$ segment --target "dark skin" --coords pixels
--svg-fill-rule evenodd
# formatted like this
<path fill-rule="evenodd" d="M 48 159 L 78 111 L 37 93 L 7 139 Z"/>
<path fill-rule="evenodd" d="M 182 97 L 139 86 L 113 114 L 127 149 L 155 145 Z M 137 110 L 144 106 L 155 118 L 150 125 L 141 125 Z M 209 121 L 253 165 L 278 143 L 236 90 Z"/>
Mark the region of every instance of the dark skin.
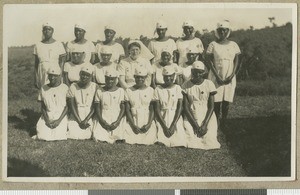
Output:
<path fill-rule="evenodd" d="M 110 61 L 112 54 L 107 54 L 101 53 L 102 62 L 100 62 L 100 65 L 103 66 L 108 66 L 112 64 L 112 62 Z M 99 83 L 96 81 L 96 77 L 95 76 L 97 75 L 94 75 L 93 80 L 92 78 L 93 82 L 97 82 L 97 84 L 102 85 L 106 83 Z"/>
<path fill-rule="evenodd" d="M 201 137 L 205 135 L 206 134 L 208 129 L 207 128 L 209 121 L 213 113 L 214 109 L 214 94 L 209 94 L 209 98 L 207 104 L 208 109 L 207 111 L 204 119 L 200 125 L 197 122 L 197 121 L 193 115 L 190 107 L 191 103 L 188 100 L 187 94 L 184 94 L 184 95 L 183 101 L 184 113 L 194 130 L 194 133 L 198 136 L 196 137 Z M 205 71 L 203 70 L 192 69 L 192 77 L 191 82 L 195 85 L 199 85 L 203 83 L 204 81 L 203 75 L 205 74 Z"/>
<path fill-rule="evenodd" d="M 88 128 L 91 125 L 87 122 L 90 120 L 94 113 L 94 105 L 91 106 L 90 111 L 86 118 L 83 120 L 81 120 L 80 116 L 79 116 L 77 108 L 77 104 L 74 97 L 70 98 L 68 98 L 68 101 L 71 112 L 75 118 L 76 122 L 78 123 L 80 128 L 84 130 Z M 77 83 L 80 88 L 87 88 L 90 84 L 92 77 L 92 75 L 91 74 L 84 71 L 81 71 L 80 74 L 80 81 Z"/>
<path fill-rule="evenodd" d="M 46 125 L 47 126 L 52 129 L 54 129 L 59 126 L 59 125 L 66 115 L 68 111 L 68 107 L 66 106 L 65 106 L 63 111 L 59 118 L 56 120 L 49 120 L 49 116 L 48 115 L 46 106 L 44 102 L 42 100 L 41 104 L 41 108 L 43 117 L 45 121 Z M 61 83 L 61 76 L 59 75 L 52 74 L 48 74 L 48 76 L 50 83 L 47 85 L 50 87 L 58 87 Z"/>
<path fill-rule="evenodd" d="M 85 53 L 83 52 L 72 52 L 71 55 L 72 63 L 76 65 L 78 65 L 82 64 L 85 56 Z M 68 76 L 68 72 L 64 72 L 63 74 L 64 82 L 67 86 L 70 86 L 72 82 L 70 81 Z"/>
<path fill-rule="evenodd" d="M 189 60 L 185 63 L 189 66 L 192 65 L 197 59 L 199 54 L 197 53 L 187 53 L 187 60 Z M 179 75 L 178 82 L 179 80 L 178 84 L 181 85 L 186 81 L 182 75 Z"/>
<path fill-rule="evenodd" d="M 133 117 L 131 111 L 131 107 L 130 102 L 126 102 L 125 105 L 126 115 L 128 122 L 132 129 L 135 134 L 146 133 L 149 129 L 151 126 L 152 122 L 154 119 L 154 114 L 153 103 L 151 102 L 149 106 L 149 118 L 147 124 L 146 124 L 141 127 L 137 127 L 139 126 L 135 125 Z M 139 76 L 135 75 L 134 78 L 135 76 L 136 85 L 133 86 L 133 88 L 137 90 L 144 89 L 147 87 L 144 83 L 147 76 Z"/>
<path fill-rule="evenodd" d="M 156 117 L 156 119 L 160 124 L 163 130 L 165 136 L 169 138 L 170 137 L 173 135 L 176 129 L 176 125 L 181 115 L 182 109 L 182 99 L 178 99 L 178 101 L 176 111 L 172 122 L 170 126 L 171 127 L 167 127 L 166 123 L 161 113 L 161 105 L 159 101 L 155 101 L 154 103 L 155 109 L 154 109 Z M 166 89 L 171 88 L 175 85 L 174 84 L 173 81 L 175 76 L 175 73 L 171 75 L 164 75 L 164 81 L 165 83 L 161 86 Z"/>
<path fill-rule="evenodd" d="M 103 128 L 104 128 L 108 131 L 112 131 L 116 129 L 120 124 L 122 118 L 124 117 L 125 113 L 125 105 L 123 102 L 119 105 L 121 109 L 119 114 L 117 120 L 110 124 L 105 121 L 102 116 L 102 109 L 101 102 L 97 102 L 96 104 L 95 102 L 96 108 L 96 112 L 99 122 Z M 107 77 L 106 75 L 105 79 L 106 85 L 102 88 L 106 91 L 115 91 L 119 88 L 116 85 L 117 77 Z"/>

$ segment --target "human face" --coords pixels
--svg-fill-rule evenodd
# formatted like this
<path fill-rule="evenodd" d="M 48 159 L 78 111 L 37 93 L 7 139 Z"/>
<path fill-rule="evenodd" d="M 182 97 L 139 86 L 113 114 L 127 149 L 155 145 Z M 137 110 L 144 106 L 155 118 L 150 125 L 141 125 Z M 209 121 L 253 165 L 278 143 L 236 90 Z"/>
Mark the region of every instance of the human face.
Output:
<path fill-rule="evenodd" d="M 54 30 L 52 27 L 46 26 L 45 27 L 44 26 L 42 31 L 45 38 L 45 39 L 49 39 L 52 38 L 52 37 Z"/>
<path fill-rule="evenodd" d="M 48 78 L 51 86 L 55 86 L 61 82 L 61 76 L 60 75 L 52 74 L 48 74 Z"/>
<path fill-rule="evenodd" d="M 106 63 L 105 64 L 109 63 L 111 58 L 112 54 L 105 54 L 101 53 L 100 55 L 101 55 L 102 62 Z"/>
<path fill-rule="evenodd" d="M 194 31 L 194 27 L 190 26 L 185 26 L 184 28 L 183 26 L 183 31 L 186 36 L 187 37 L 193 36 L 192 35 Z"/>
<path fill-rule="evenodd" d="M 159 37 L 160 38 L 164 38 L 167 30 L 167 28 L 161 29 L 163 28 L 157 28 L 156 31 Z"/>
<path fill-rule="evenodd" d="M 201 81 L 202 80 L 205 73 L 205 70 L 193 69 L 191 69 L 191 73 L 193 80 L 197 81 Z"/>
<path fill-rule="evenodd" d="M 187 53 L 187 57 L 188 61 L 193 63 L 194 62 L 195 62 L 198 56 L 198 54 L 196 53 Z"/>
<path fill-rule="evenodd" d="M 106 29 L 104 32 L 106 41 L 108 42 L 112 41 L 114 37 L 116 32 L 115 31 L 110 29 Z"/>
<path fill-rule="evenodd" d="M 80 40 L 84 39 L 85 34 L 85 30 L 84 30 L 80 28 L 74 28 L 74 35 L 75 33 L 76 40 L 80 41 Z"/>
<path fill-rule="evenodd" d="M 84 71 L 80 71 L 80 79 L 81 83 L 86 84 L 88 84 L 91 80 L 92 76 L 93 75 L 89 73 Z"/>
<path fill-rule="evenodd" d="M 146 78 L 148 76 L 142 76 L 134 75 L 135 81 L 137 86 L 143 86 Z"/>
<path fill-rule="evenodd" d="M 116 84 L 117 77 L 113 77 L 105 76 L 105 85 L 106 87 L 111 88 L 117 85 Z"/>
<path fill-rule="evenodd" d="M 140 48 L 136 46 L 131 46 L 129 50 L 130 57 L 135 60 L 136 59 L 137 59 L 140 53 Z"/>
<path fill-rule="evenodd" d="M 71 55 L 71 60 L 73 64 L 80 64 L 83 60 L 84 56 L 84 52 L 72 52 Z"/>
<path fill-rule="evenodd" d="M 229 32 L 229 29 L 227 28 L 219 28 L 218 27 L 217 32 L 219 36 L 220 41 L 221 40 L 225 40 L 226 39 Z"/>
<path fill-rule="evenodd" d="M 171 75 L 163 75 L 163 79 L 166 86 L 169 86 L 173 84 L 174 83 L 175 73 Z"/>
<path fill-rule="evenodd" d="M 161 53 L 161 61 L 165 64 L 169 63 L 171 59 L 171 54 L 169 52 L 165 52 L 165 51 Z"/>

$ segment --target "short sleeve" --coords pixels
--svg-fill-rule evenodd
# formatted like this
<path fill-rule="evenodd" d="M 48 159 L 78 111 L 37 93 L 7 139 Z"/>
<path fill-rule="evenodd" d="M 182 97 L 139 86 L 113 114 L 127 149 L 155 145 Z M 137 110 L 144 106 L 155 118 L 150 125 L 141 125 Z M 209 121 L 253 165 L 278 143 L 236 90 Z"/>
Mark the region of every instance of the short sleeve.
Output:
<path fill-rule="evenodd" d="M 125 93 L 124 94 L 124 99 L 125 101 L 129 101 L 129 89 L 126 89 Z"/>
<path fill-rule="evenodd" d="M 67 54 L 66 53 L 66 51 L 64 46 L 63 43 L 59 42 L 58 47 L 57 49 L 59 50 L 57 50 L 59 55 Z"/>
<path fill-rule="evenodd" d="M 156 87 L 154 91 L 154 95 L 153 100 L 158 101 L 159 99 L 158 88 L 160 87 Z"/>
<path fill-rule="evenodd" d="M 207 80 L 208 84 L 209 93 L 213 95 L 215 95 L 217 92 L 216 88 L 213 82 L 209 80 Z"/>
<path fill-rule="evenodd" d="M 240 54 L 241 52 L 239 47 L 237 43 L 233 42 L 234 43 L 233 46 L 235 55 L 236 54 Z"/>
<path fill-rule="evenodd" d="M 33 53 L 34 55 L 38 55 L 37 50 L 37 45 L 35 44 L 33 49 Z"/>
<path fill-rule="evenodd" d="M 118 43 L 118 46 L 117 49 L 120 57 L 122 54 L 124 57 L 125 53 L 124 49 L 122 45 Z"/>
<path fill-rule="evenodd" d="M 153 67 L 151 66 L 150 61 L 149 61 L 145 59 L 145 62 L 143 63 L 145 63 L 148 70 L 148 74 L 153 74 L 154 70 L 153 72 Z"/>
<path fill-rule="evenodd" d="M 96 53 L 96 48 L 92 41 L 90 41 L 89 44 L 89 51 L 92 53 Z"/>
<path fill-rule="evenodd" d="M 183 99 L 182 90 L 180 86 L 179 85 L 175 86 L 178 87 L 176 89 L 176 94 L 177 92 L 176 96 L 177 95 L 178 99 Z"/>
<path fill-rule="evenodd" d="M 120 75 L 121 76 L 125 76 L 126 74 L 126 70 L 125 66 L 126 62 L 122 60 L 118 66 L 118 68 L 117 69 Z"/>
<path fill-rule="evenodd" d="M 150 41 L 148 47 L 148 48 L 152 54 L 154 53 L 153 48 L 153 43 L 152 42 L 154 41 Z"/>
<path fill-rule="evenodd" d="M 125 92 L 123 88 L 119 88 L 120 92 L 120 98 L 121 102 L 124 102 L 125 100 Z"/>
<path fill-rule="evenodd" d="M 175 51 L 177 50 L 177 47 L 175 41 L 173 39 L 169 39 L 171 40 L 170 43 L 172 50 Z"/>
<path fill-rule="evenodd" d="M 69 72 L 70 68 L 70 63 L 65 63 L 64 66 L 64 72 Z"/>
<path fill-rule="evenodd" d="M 178 75 L 182 74 L 182 70 L 177 64 L 173 64 L 173 65 L 176 75 Z"/>
<path fill-rule="evenodd" d="M 97 43 L 95 47 L 95 52 L 98 53 L 100 52 L 100 47 L 101 47 L 99 43 Z"/>
<path fill-rule="evenodd" d="M 75 85 L 72 84 L 69 89 L 67 94 L 67 98 L 71 98 L 75 97 L 75 92 L 76 88 Z"/>
<path fill-rule="evenodd" d="M 152 87 L 148 87 L 149 89 L 149 93 L 152 97 L 151 96 L 151 101 L 155 100 L 154 97 L 154 89 Z"/>
<path fill-rule="evenodd" d="M 102 94 L 100 89 L 99 88 L 96 92 L 94 102 L 95 102 L 99 103 L 101 99 L 101 94 Z"/>
<path fill-rule="evenodd" d="M 67 42 L 66 45 L 66 52 L 69 53 L 71 52 L 70 43 L 71 42 Z"/>
<path fill-rule="evenodd" d="M 214 46 L 213 42 L 211 42 L 208 47 L 206 53 L 211 54 L 212 54 L 214 50 Z"/>
<path fill-rule="evenodd" d="M 197 46 L 199 53 L 203 53 L 204 49 L 202 42 L 199 38 L 198 40 L 198 42 Z"/>

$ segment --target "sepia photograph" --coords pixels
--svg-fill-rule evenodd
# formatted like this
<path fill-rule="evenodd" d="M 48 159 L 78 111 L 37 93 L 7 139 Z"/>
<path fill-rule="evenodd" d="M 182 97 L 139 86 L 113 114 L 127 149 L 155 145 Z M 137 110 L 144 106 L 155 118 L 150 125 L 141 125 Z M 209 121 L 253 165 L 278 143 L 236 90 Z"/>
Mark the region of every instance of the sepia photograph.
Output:
<path fill-rule="evenodd" d="M 85 4 L 6 4 L 3 8 L 3 91 L 2 116 L 3 126 L 2 139 L 3 145 L 2 172 L 4 181 L 33 182 L 173 182 L 286 181 L 294 181 L 296 176 L 296 93 L 297 55 L 297 4 L 292 3 L 97 3 Z"/>

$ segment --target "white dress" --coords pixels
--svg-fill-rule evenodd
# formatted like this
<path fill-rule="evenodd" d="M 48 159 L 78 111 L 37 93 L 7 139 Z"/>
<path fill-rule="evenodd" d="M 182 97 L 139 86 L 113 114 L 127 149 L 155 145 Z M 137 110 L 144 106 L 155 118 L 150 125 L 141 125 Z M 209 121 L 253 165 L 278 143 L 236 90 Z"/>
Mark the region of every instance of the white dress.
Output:
<path fill-rule="evenodd" d="M 48 85 L 44 85 L 40 90 L 38 100 L 44 102 L 49 119 L 51 121 L 59 119 L 63 111 L 66 106 L 66 101 L 68 89 L 68 86 L 64 84 L 60 84 L 59 86 L 55 87 L 49 87 Z M 38 121 L 37 126 L 36 124 L 37 134 L 37 138 L 40 139 L 48 141 L 59 140 L 66 140 L 67 138 L 67 128 L 68 120 L 67 115 L 65 116 L 61 122 L 56 128 L 52 129 L 47 126 L 44 119 L 43 114 Z"/>
<path fill-rule="evenodd" d="M 105 74 L 107 70 L 112 69 L 117 70 L 117 64 L 113 62 L 112 64 L 105 66 L 103 66 L 99 63 L 95 64 L 95 69 L 94 73 L 95 75 L 96 83 L 103 87 L 105 84 Z"/>
<path fill-rule="evenodd" d="M 150 103 L 153 99 L 154 95 L 154 91 L 152 87 L 148 87 L 144 89 L 135 89 L 132 87 L 127 89 L 126 88 L 125 99 L 125 100 L 129 102 L 131 107 L 131 111 L 135 125 L 139 127 L 141 127 L 147 124 L 148 123 L 149 115 L 149 107 Z M 140 144 L 149 145 L 154 144 L 157 140 L 157 129 L 155 123 L 153 119 L 151 126 L 147 132 L 145 133 L 135 134 L 128 123 L 125 124 L 125 131 L 124 136 L 126 143 L 133 144 Z"/>
<path fill-rule="evenodd" d="M 155 90 L 154 95 L 154 99 L 158 101 L 159 101 L 161 108 L 161 114 L 168 128 L 169 127 L 173 121 L 177 108 L 177 106 L 178 100 L 183 98 L 182 91 L 181 87 L 179 85 L 175 85 L 171 88 L 163 88 L 162 86 L 158 86 Z M 159 122 L 156 122 L 156 123 L 158 130 L 158 142 L 160 142 L 169 147 L 181 146 L 185 146 L 186 148 L 186 134 L 184 129 L 182 116 L 181 115 L 176 125 L 176 129 L 173 135 L 169 138 L 167 138 L 164 134 L 163 130 Z"/>
<path fill-rule="evenodd" d="M 80 76 L 79 74 L 82 68 L 82 67 L 87 66 L 91 66 L 91 63 L 87 62 L 85 62 L 81 64 L 74 64 L 71 62 L 67 62 L 66 64 L 65 62 L 64 68 L 64 72 L 68 73 L 68 78 L 70 82 L 76 82 L 80 80 Z"/>
<path fill-rule="evenodd" d="M 146 86 L 150 86 L 151 82 L 151 76 L 153 73 L 153 69 L 151 65 L 149 60 L 145 59 L 146 58 L 139 57 L 135 60 L 133 60 L 129 57 L 121 61 L 118 67 L 118 69 L 120 76 L 125 76 L 125 81 L 129 87 L 135 85 L 135 81 L 134 77 L 135 69 L 138 67 L 145 68 L 147 71 L 148 75 L 145 81 Z"/>
<path fill-rule="evenodd" d="M 159 62 L 157 62 L 153 65 L 153 69 L 155 76 L 155 83 L 159 85 L 164 84 L 163 76 L 162 72 L 164 67 L 159 64 Z M 178 65 L 174 63 L 171 64 L 166 66 L 172 66 L 174 68 L 175 72 L 176 75 L 174 79 L 175 82 L 176 78 L 177 75 L 181 74 L 180 73 L 180 69 Z"/>
<path fill-rule="evenodd" d="M 38 56 L 39 60 L 38 71 L 35 76 L 37 81 L 38 88 L 40 88 L 44 85 L 48 83 L 49 83 L 47 71 L 52 66 L 59 66 L 59 56 L 65 54 L 66 54 L 65 48 L 64 47 L 62 43 L 56 41 L 50 44 L 46 44 L 41 42 L 39 42 L 34 46 L 34 50 L 33 54 L 37 56 Z"/>
<path fill-rule="evenodd" d="M 125 91 L 121 88 L 119 88 L 115 91 L 106 91 L 102 88 L 97 90 L 95 98 L 95 102 L 100 102 L 102 107 L 102 116 L 105 121 L 109 124 L 110 124 L 116 121 L 118 117 L 121 110 L 120 107 L 120 103 L 124 103 L 125 97 Z M 109 143 L 113 143 L 117 140 L 123 140 L 124 130 L 125 117 L 124 116 L 121 120 L 120 124 L 116 129 L 112 131 L 108 131 L 102 127 L 98 120 L 98 118 L 94 121 L 94 125 L 93 136 L 96 140 L 105 141 Z"/>
<path fill-rule="evenodd" d="M 209 45 L 207 49 L 207 53 L 209 54 L 213 54 L 214 56 L 214 62 L 217 72 L 221 77 L 223 79 L 225 79 L 231 75 L 233 71 L 234 65 L 234 61 L 235 55 L 240 53 L 240 51 L 239 47 L 235 42 L 231 41 L 230 41 L 226 44 L 220 44 L 214 41 L 209 44 Z M 224 101 L 233 102 L 236 84 L 236 77 L 234 76 L 230 84 L 219 86 L 219 85 L 216 80 L 216 78 L 212 71 L 210 71 L 208 77 L 215 85 L 217 89 L 217 93 L 215 96 L 215 102 L 220 102 Z"/>
<path fill-rule="evenodd" d="M 90 112 L 91 106 L 93 103 L 94 98 L 97 88 L 97 84 L 93 82 L 90 82 L 89 86 L 86 88 L 80 88 L 77 83 L 75 83 L 71 84 L 69 91 L 67 96 L 70 98 L 75 98 L 75 102 L 79 116 L 81 120 L 84 120 L 86 117 Z M 93 126 L 92 118 L 88 122 L 91 126 L 86 129 L 81 129 L 75 119 L 72 113 L 71 115 L 68 124 L 68 138 L 73 139 L 87 139 L 91 138 Z"/>
<path fill-rule="evenodd" d="M 110 48 L 111 52 L 112 50 L 112 55 L 110 61 L 111 61 L 118 64 L 120 56 L 125 55 L 124 49 L 122 45 L 118 43 L 115 42 L 113 45 L 104 45 L 103 42 L 100 42 L 96 44 L 96 52 L 98 55 L 100 62 L 102 62 L 102 59 L 100 54 L 101 50 L 101 48 L 105 47 Z"/>
<path fill-rule="evenodd" d="M 192 65 L 187 65 L 185 62 L 183 65 L 182 63 L 181 72 L 181 73 L 183 77 L 184 81 L 187 81 L 191 79 L 191 73 Z"/>
<path fill-rule="evenodd" d="M 207 105 L 210 93 L 215 93 L 216 89 L 213 83 L 209 80 L 205 79 L 203 83 L 199 85 L 194 85 L 190 80 L 183 84 L 182 88 L 185 94 L 187 94 L 188 99 L 192 113 L 197 122 L 200 127 L 204 119 L 208 109 Z M 187 147 L 190 148 L 196 148 L 208 150 L 209 149 L 215 149 L 220 148 L 220 144 L 217 139 L 217 121 L 214 111 L 209 121 L 207 126 L 208 130 L 204 136 L 200 138 L 195 135 L 192 127 L 190 123 L 187 119 L 184 119 L 184 125 L 187 135 L 187 142 L 188 140 Z"/>
<path fill-rule="evenodd" d="M 83 43 L 77 43 L 73 40 L 68 42 L 67 43 L 67 47 L 66 49 L 68 53 L 72 52 L 73 51 L 84 51 L 85 53 L 84 63 L 85 62 L 90 62 L 91 57 L 93 53 L 96 53 L 96 49 L 95 46 L 92 41 L 86 41 L 86 42 L 82 44 Z"/>
<path fill-rule="evenodd" d="M 197 50 L 199 54 L 200 53 L 203 53 L 204 49 L 203 45 L 200 39 L 199 38 L 195 38 L 190 40 L 182 40 L 181 38 L 176 41 L 177 48 L 179 52 L 179 58 L 178 65 L 180 66 L 187 61 L 187 56 L 186 56 L 189 50 L 193 48 Z"/>
<path fill-rule="evenodd" d="M 173 55 L 173 51 L 177 50 L 176 44 L 174 40 L 170 38 L 168 40 L 164 41 L 158 41 L 155 39 L 151 40 L 148 46 L 148 48 L 154 56 L 152 63 L 153 64 L 159 61 L 160 61 L 161 57 L 161 52 L 162 54 L 163 49 L 166 49 L 171 52 L 172 57 Z"/>

